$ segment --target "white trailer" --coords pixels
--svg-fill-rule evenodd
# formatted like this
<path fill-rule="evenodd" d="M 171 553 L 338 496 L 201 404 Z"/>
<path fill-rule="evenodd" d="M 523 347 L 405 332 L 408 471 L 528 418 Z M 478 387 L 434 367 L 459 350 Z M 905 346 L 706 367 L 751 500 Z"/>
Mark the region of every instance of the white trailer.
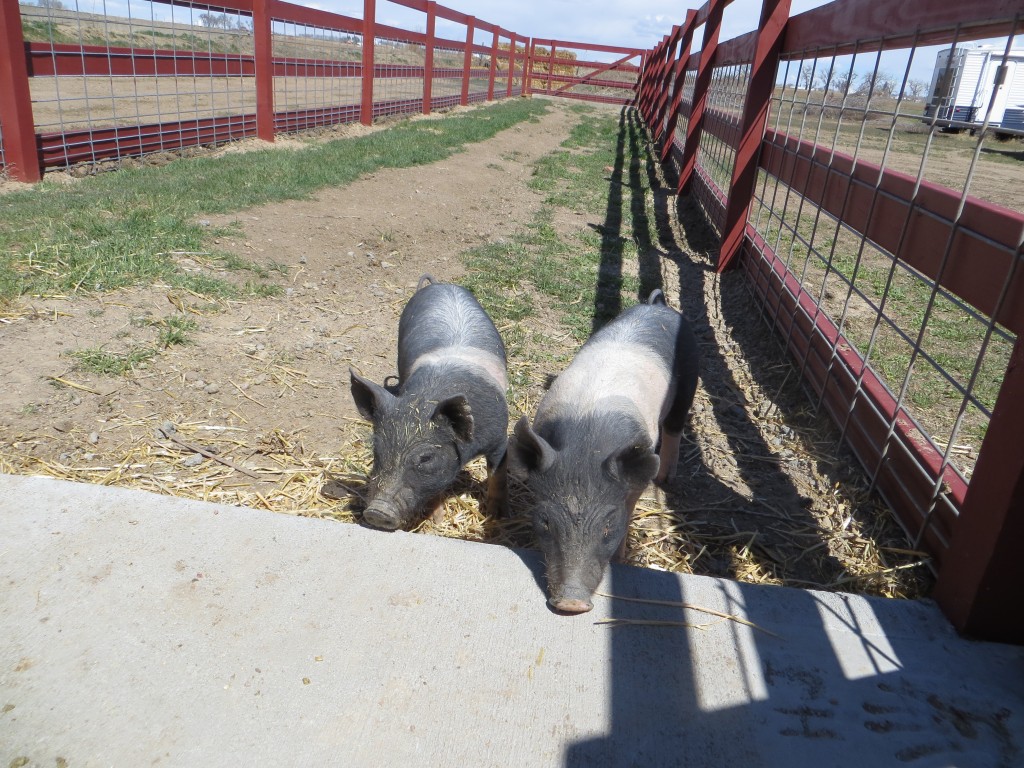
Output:
<path fill-rule="evenodd" d="M 938 52 L 925 111 L 926 122 L 931 122 L 932 116 L 936 114 L 938 123 L 952 130 L 977 128 L 982 124 L 991 104 L 989 125 L 1000 132 L 1024 135 L 1024 49 L 1012 49 L 1004 57 L 1005 49 L 992 46 L 979 46 L 971 48 L 959 47 L 947 49 Z"/>

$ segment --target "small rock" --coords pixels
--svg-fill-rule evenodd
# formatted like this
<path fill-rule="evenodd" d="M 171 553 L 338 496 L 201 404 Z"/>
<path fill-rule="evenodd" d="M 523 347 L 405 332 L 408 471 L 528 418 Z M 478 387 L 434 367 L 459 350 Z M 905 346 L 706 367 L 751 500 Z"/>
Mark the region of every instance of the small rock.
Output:
<path fill-rule="evenodd" d="M 307 258 L 305 255 L 301 255 L 298 260 L 299 265 L 300 264 L 306 264 L 307 262 Z"/>
<path fill-rule="evenodd" d="M 91 432 L 88 436 L 88 442 L 93 445 L 98 444 L 99 440 L 99 434 L 96 432 Z"/>
<path fill-rule="evenodd" d="M 201 219 L 198 223 L 200 227 L 208 227 L 212 226 L 210 221 L 205 219 Z"/>
<path fill-rule="evenodd" d="M 194 453 L 183 460 L 182 463 L 185 466 L 190 467 L 194 467 L 199 465 L 203 462 L 204 458 L 200 453 Z"/>
<path fill-rule="evenodd" d="M 193 371 L 187 371 L 183 376 L 184 381 L 188 383 L 194 382 L 200 378 L 200 376 L 197 372 Z"/>
<path fill-rule="evenodd" d="M 267 374 L 261 373 L 252 379 L 252 384 L 257 386 L 264 384 L 267 380 Z"/>
<path fill-rule="evenodd" d="M 285 292 L 286 298 L 292 298 L 294 294 L 294 289 L 290 287 L 289 287 L 285 289 Z"/>
<path fill-rule="evenodd" d="M 394 267 L 394 264 L 390 262 L 386 261 L 381 261 L 380 263 L 380 267 L 385 269 Z"/>
<path fill-rule="evenodd" d="M 215 383 L 210 383 L 204 387 L 204 392 L 208 394 L 217 394 L 220 390 L 219 386 Z"/>
<path fill-rule="evenodd" d="M 56 422 L 53 427 L 58 431 L 63 432 L 70 432 L 74 427 L 74 422 L 68 419 L 67 419 Z"/>
<path fill-rule="evenodd" d="M 206 386 L 206 382 L 202 379 L 198 379 L 193 382 L 191 386 L 195 389 L 200 390 L 204 389 Z"/>

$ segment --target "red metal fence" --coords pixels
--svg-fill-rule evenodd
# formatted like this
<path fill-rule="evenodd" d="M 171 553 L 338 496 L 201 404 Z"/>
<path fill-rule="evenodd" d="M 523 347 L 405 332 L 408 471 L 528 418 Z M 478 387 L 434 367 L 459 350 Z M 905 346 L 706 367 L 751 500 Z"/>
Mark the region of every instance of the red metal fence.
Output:
<path fill-rule="evenodd" d="M 224 0 L 214 5 L 176 0 L 130 0 L 98 15 L 66 4 L 19 5 L 17 0 L 0 1 L 0 164 L 13 179 L 37 181 L 43 169 L 216 143 L 252 136 L 272 141 L 275 134 L 353 121 L 366 124 L 383 115 L 418 112 L 519 95 L 524 91 L 528 38 L 428 0 L 394 0 L 395 4 L 422 13 L 421 33 L 378 23 L 375 0 L 364 0 L 361 19 L 275 0 Z M 436 34 L 438 21 L 458 30 L 454 39 Z"/>
<path fill-rule="evenodd" d="M 991 129 L 1013 136 L 993 120 L 995 100 L 1007 98 L 1006 66 L 997 74 L 974 122 L 937 118 L 953 111 L 927 107 L 913 74 L 935 59 L 936 46 L 959 47 L 989 39 L 1008 62 L 1014 36 L 1024 32 L 1024 4 L 1017 0 L 844 0 L 789 18 L 789 0 L 764 0 L 758 30 L 723 43 L 718 40 L 727 0 L 709 0 L 647 53 L 637 107 L 660 146 L 661 159 L 678 171 L 679 192 L 693 196 L 722 238 L 718 269 L 743 268 L 766 320 L 797 363 L 811 398 L 832 418 L 915 544 L 930 554 L 937 573 L 936 598 L 959 629 L 995 639 L 1024 642 L 1024 615 L 1015 609 L 1024 575 L 1024 325 L 1024 224 L 1019 153 L 1005 152 L 1011 167 L 986 164 L 1002 151 Z M 960 168 L 946 169 L 948 149 L 965 145 Z M 895 60 L 901 69 L 894 76 L 885 70 Z M 970 130 L 975 138 L 955 139 L 955 133 Z M 1006 185 L 993 186 L 1005 172 Z"/>

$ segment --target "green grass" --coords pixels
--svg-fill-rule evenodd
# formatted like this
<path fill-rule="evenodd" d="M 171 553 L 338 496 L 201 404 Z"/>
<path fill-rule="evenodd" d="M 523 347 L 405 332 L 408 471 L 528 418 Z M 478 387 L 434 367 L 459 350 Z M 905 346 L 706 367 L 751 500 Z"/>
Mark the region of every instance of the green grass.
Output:
<path fill-rule="evenodd" d="M 463 254 L 470 273 L 465 282 L 501 326 L 512 326 L 538 312 L 537 298 L 559 313 L 561 324 L 577 343 L 586 340 L 593 330 L 638 300 L 642 280 L 622 269 L 622 265 L 641 260 L 640 248 L 657 241 L 648 177 L 642 170 L 646 160 L 641 149 L 641 130 L 631 121 L 583 105 L 571 107 L 580 119 L 560 148 L 536 162 L 530 186 L 545 193 L 545 203 L 523 233 L 506 242 L 486 244 Z M 575 233 L 561 232 L 554 222 L 560 209 L 603 220 L 599 228 L 586 227 Z"/>
<path fill-rule="evenodd" d="M 116 353 L 107 351 L 100 348 L 88 348 L 69 352 L 68 356 L 76 360 L 80 369 L 103 375 L 113 376 L 124 375 L 142 364 L 147 362 L 157 355 L 158 351 L 151 347 L 137 347 L 125 353 Z"/>
<path fill-rule="evenodd" d="M 443 160 L 467 144 L 483 141 L 520 122 L 537 118 L 548 109 L 542 101 L 515 99 L 430 122 L 401 122 L 362 137 L 335 140 L 290 151 L 252 152 L 225 156 L 182 159 L 165 166 L 127 169 L 82 180 L 74 185 L 47 183 L 0 197 L 0 303 L 20 296 L 109 290 L 130 285 L 161 280 L 210 296 L 238 296 L 239 290 L 225 280 L 180 273 L 172 255 L 178 252 L 211 252 L 229 268 L 247 268 L 260 277 L 268 269 L 213 250 L 209 243 L 223 231 L 197 224 L 199 214 L 229 213 L 276 201 L 308 198 L 322 188 L 348 184 L 362 176 L 381 169 L 415 166 Z M 252 286 L 247 295 L 257 295 L 273 289 Z"/>

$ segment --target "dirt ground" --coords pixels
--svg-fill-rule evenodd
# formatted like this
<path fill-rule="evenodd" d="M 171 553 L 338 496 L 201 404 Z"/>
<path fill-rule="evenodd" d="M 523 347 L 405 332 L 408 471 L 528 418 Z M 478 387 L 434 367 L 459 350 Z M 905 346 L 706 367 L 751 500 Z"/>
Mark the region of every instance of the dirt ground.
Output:
<path fill-rule="evenodd" d="M 241 233 L 216 244 L 251 260 L 285 265 L 284 294 L 273 298 L 218 302 L 157 285 L 93 296 L 28 299 L 0 321 L 0 471 L 49 475 L 87 482 L 121 485 L 295 514 L 356 520 L 369 459 L 369 426 L 359 419 L 349 393 L 348 366 L 379 382 L 394 373 L 398 314 L 424 271 L 444 281 L 458 281 L 465 271 L 458 254 L 475 245 L 511 237 L 536 215 L 544 198 L 528 186 L 532 163 L 560 145 L 579 116 L 557 99 L 539 122 L 521 124 L 434 165 L 378 172 L 344 188 L 326 189 L 311 200 L 275 204 L 208 221 L 215 225 L 238 221 Z M 666 490 L 651 488 L 638 505 L 628 557 L 633 564 L 763 582 L 845 589 L 892 596 L 918 596 L 928 589 L 927 569 L 867 489 L 866 481 L 821 415 L 814 412 L 761 322 L 738 273 L 718 279 L 711 268 L 715 244 L 690 207 L 677 216 L 676 199 L 655 177 L 655 202 L 663 235 L 644 255 L 661 273 L 667 296 L 693 321 L 703 347 L 702 378 L 676 481 Z M 521 546 L 532 546 L 525 510 L 514 505 L 510 519 L 493 520 L 480 512 L 483 466 L 478 462 L 447 498 L 442 521 L 423 520 L 420 531 Z M 103 376 L 80 369 L 66 353 L 88 347 L 119 351 L 155 341 L 155 320 L 184 314 L 198 322 L 189 344 L 170 346 L 126 376 Z M 531 409 L 553 371 L 526 364 L 517 349 L 510 346 L 511 380 L 525 381 L 512 404 L 512 419 Z M 553 319 L 558 313 L 538 297 L 539 312 L 525 322 L 553 353 L 571 352 L 571 342 Z M 242 281 L 236 274 L 220 271 L 198 254 L 180 254 L 180 268 Z M 555 217 L 555 225 L 565 236 L 603 222 L 569 214 Z"/>

